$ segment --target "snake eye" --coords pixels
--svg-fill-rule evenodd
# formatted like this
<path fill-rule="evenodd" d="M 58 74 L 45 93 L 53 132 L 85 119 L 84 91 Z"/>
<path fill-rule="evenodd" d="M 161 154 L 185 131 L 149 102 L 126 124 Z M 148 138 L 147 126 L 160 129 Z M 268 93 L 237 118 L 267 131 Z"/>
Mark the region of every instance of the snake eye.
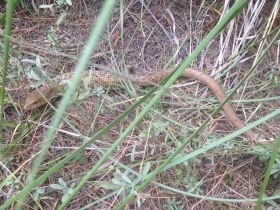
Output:
<path fill-rule="evenodd" d="M 38 101 L 34 101 L 31 106 L 31 107 L 36 108 L 37 108 Z"/>

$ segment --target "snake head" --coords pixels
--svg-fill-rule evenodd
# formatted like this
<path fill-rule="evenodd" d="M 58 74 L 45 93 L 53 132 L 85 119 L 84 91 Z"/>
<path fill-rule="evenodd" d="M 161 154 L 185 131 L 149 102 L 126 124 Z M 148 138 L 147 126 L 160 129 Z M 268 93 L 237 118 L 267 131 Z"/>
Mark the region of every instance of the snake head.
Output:
<path fill-rule="evenodd" d="M 40 107 L 47 104 L 48 102 L 46 101 L 49 101 L 54 98 L 60 96 L 60 94 L 56 87 L 51 86 L 43 86 L 35 90 L 28 95 L 25 102 L 24 109 L 25 110 L 32 110 Z"/>

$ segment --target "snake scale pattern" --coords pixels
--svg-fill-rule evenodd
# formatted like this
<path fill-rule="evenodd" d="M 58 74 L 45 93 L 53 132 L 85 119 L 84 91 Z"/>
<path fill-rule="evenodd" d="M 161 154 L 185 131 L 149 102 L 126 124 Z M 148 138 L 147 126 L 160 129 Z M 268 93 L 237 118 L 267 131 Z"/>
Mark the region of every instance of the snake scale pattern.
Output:
<path fill-rule="evenodd" d="M 158 72 L 153 74 L 143 76 L 139 76 L 131 78 L 123 78 L 112 73 L 108 72 L 93 70 L 85 73 L 80 81 L 78 86 L 83 87 L 85 81 L 88 81 L 91 87 L 95 84 L 100 85 L 106 87 L 110 86 L 115 88 L 119 88 L 122 81 L 130 81 L 133 85 L 144 86 L 151 86 L 156 84 L 163 79 L 175 69 L 175 66 Z M 47 102 L 44 97 L 49 101 L 53 98 L 63 95 L 59 90 L 59 89 L 64 87 L 56 81 L 56 86 L 50 84 L 44 85 L 35 90 L 28 95 L 24 107 L 25 110 L 32 110 L 47 104 Z M 190 78 L 195 79 L 209 87 L 213 92 L 217 98 L 220 103 L 224 101 L 226 97 L 225 93 L 221 86 L 209 75 L 197 69 L 191 68 L 187 68 L 179 77 Z M 223 107 L 224 112 L 229 119 L 236 127 L 236 128 L 241 129 L 245 127 L 244 123 L 237 115 L 231 105 L 230 102 L 226 102 Z M 245 134 L 249 140 L 253 140 L 255 133 L 249 129 Z"/>

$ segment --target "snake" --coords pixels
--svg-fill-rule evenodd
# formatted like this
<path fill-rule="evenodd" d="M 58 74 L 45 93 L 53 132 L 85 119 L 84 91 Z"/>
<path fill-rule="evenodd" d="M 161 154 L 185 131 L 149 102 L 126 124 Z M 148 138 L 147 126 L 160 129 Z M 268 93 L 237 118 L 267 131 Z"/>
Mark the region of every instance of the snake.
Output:
<path fill-rule="evenodd" d="M 176 67 L 171 67 L 164 70 L 158 71 L 155 73 L 147 75 L 131 77 L 127 78 L 122 76 L 119 76 L 113 73 L 105 71 L 93 70 L 84 73 L 79 82 L 79 86 L 82 88 L 87 81 L 92 88 L 94 84 L 108 88 L 106 87 L 120 88 L 123 81 L 130 81 L 134 85 L 145 87 L 148 86 L 152 86 L 157 84 L 168 75 L 173 72 Z M 39 87 L 26 96 L 26 100 L 24 106 L 24 110 L 33 110 L 45 105 L 52 99 L 63 95 L 61 92 L 65 85 L 63 85 L 57 81 L 54 81 L 54 84 L 46 84 Z M 184 78 L 188 78 L 197 80 L 201 83 L 209 87 L 213 92 L 220 103 L 222 103 L 226 99 L 226 95 L 223 89 L 215 79 L 214 79 L 208 74 L 203 71 L 193 68 L 186 68 L 179 77 Z M 230 102 L 228 100 L 223 106 L 223 110 L 225 114 L 231 122 L 237 129 L 241 129 L 245 127 L 245 123 L 240 119 L 234 110 Z M 255 134 L 252 130 L 248 130 L 244 132 L 248 140 L 252 140 L 255 139 Z"/>

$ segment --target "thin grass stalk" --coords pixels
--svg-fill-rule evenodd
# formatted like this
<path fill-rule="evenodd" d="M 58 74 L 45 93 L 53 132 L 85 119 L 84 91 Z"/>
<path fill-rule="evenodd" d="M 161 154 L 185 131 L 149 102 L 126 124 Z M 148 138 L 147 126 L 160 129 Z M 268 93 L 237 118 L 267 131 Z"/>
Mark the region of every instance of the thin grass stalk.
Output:
<path fill-rule="evenodd" d="M 270 115 L 265 118 L 263 118 L 262 122 L 267 120 L 272 117 L 280 113 L 279 109 L 278 112 L 271 113 Z M 250 128 L 255 126 L 261 123 L 259 119 L 257 122 L 251 124 L 248 129 L 250 129 Z M 233 136 L 236 136 L 242 133 L 241 130 L 239 130 L 232 134 L 236 134 Z M 202 152 L 205 152 L 204 148 L 203 148 L 196 152 L 204 153 Z M 86 144 L 84 148 L 87 146 L 88 146 L 93 142 L 90 142 Z M 230 138 L 232 137 L 228 136 L 224 138 L 228 138 L 226 140 L 232 139 Z M 77 154 L 73 154 L 76 153 L 76 150 L 72 155 L 72 158 Z M 192 152 L 190 157 L 188 154 L 188 159 L 192 157 L 193 157 Z M 279 198 L 274 196 L 273 199 L 277 198 Z M 207 148 L 209 149 L 213 148 L 212 146 L 211 148 Z M 40 184 L 39 178 L 38 180 L 35 181 L 39 181 Z M 180 162 L 177 162 L 178 165 Z M 184 160 L 182 161 L 181 162 L 186 161 Z M 157 184 L 160 185 L 160 183 Z M 206 198 L 207 200 L 208 198 L 208 197 Z M 211 198 L 211 197 L 209 198 L 210 200 Z M 266 199 L 269 200 L 269 198 Z M 165 168 L 166 169 L 169 167 Z M 173 161 L 172 163 L 174 163 Z M 171 165 L 170 167 L 172 167 Z M 213 199 L 215 199 L 214 197 Z"/>
<path fill-rule="evenodd" d="M 3 140 L 3 132 L 2 134 L 3 128 L 2 130 L 3 125 L 4 107 L 4 100 L 5 90 L 6 78 L 7 70 L 9 55 L 9 46 L 11 30 L 12 21 L 13 7 L 13 2 L 14 1 L 10 0 L 7 3 L 7 13 L 5 27 L 4 47 L 3 61 L 2 78 L 2 87 L 0 90 L 0 130 L 1 128 L 0 135 L 0 142 L 4 141 Z"/>
<path fill-rule="evenodd" d="M 93 52 L 95 48 L 95 46 L 98 41 L 102 31 L 109 19 L 109 14 L 115 3 L 115 1 L 111 1 L 107 0 L 105 3 L 100 15 L 100 21 L 98 21 L 92 32 L 89 40 L 83 53 L 83 55 L 77 65 L 76 70 L 73 76 L 72 85 L 69 85 L 62 99 L 61 104 L 54 119 L 51 124 L 51 128 L 57 128 L 61 122 L 64 113 L 70 101 L 70 98 L 75 89 L 75 88 L 79 81 L 83 72 L 87 65 L 89 61 L 89 59 Z M 35 160 L 28 178 L 26 182 L 26 186 L 27 186 L 34 182 L 35 177 L 46 153 L 56 132 L 55 129 L 50 129 L 47 134 L 45 139 L 41 146 L 41 151 Z"/>
<path fill-rule="evenodd" d="M 142 19 L 143 19 L 149 7 L 152 2 L 152 0 L 149 0 L 149 1 L 143 12 L 143 14 L 142 14 L 138 24 L 137 25 L 135 29 L 133 34 L 132 35 L 131 39 L 126 48 L 128 51 L 129 49 L 131 44 L 137 31 L 138 31 L 140 26 L 141 26 Z M 124 54 L 124 55 L 127 54 L 126 50 Z"/>
<path fill-rule="evenodd" d="M 241 133 L 242 133 L 242 131 L 238 131 Z M 244 82 L 246 79 L 245 77 Z M 273 114 L 275 114 L 274 112 Z M 254 124 L 253 126 L 255 126 Z M 248 129 L 250 129 L 249 127 Z M 254 68 L 255 68 L 255 67 L 254 66 Z M 249 77 L 249 74 L 248 75 Z M 238 87 L 237 86 L 237 88 L 238 88 Z M 260 122 L 259 121 L 259 123 L 260 123 Z M 62 206 L 61 205 L 61 207 L 62 207 Z"/>
<path fill-rule="evenodd" d="M 157 90 L 157 88 L 153 88 L 150 92 L 146 94 L 148 96 L 141 99 L 128 110 L 121 115 L 115 120 L 103 129 L 92 138 L 72 153 L 67 156 L 62 160 L 50 169 L 44 174 L 39 177 L 31 183 L 28 185 L 21 191 L 16 195 L 6 202 L 4 205 L 0 206 L 1 208 L 5 208 L 12 204 L 15 201 L 21 198 L 27 193 L 31 191 L 34 187 L 38 186 L 51 175 L 54 173 L 67 163 L 72 159 L 76 157 L 77 155 L 83 151 L 93 143 L 94 143 L 94 141 L 102 136 L 107 132 L 114 126 L 123 119 L 129 114 L 133 111 L 150 96 Z M 56 129 L 50 127 L 51 129 L 56 130 Z"/>
<path fill-rule="evenodd" d="M 170 168 L 187 161 L 201 154 L 205 154 L 208 151 L 220 145 L 225 142 L 230 140 L 234 137 L 238 136 L 242 133 L 241 130 L 238 130 L 233 133 L 214 142 L 189 154 L 184 156 L 184 157 L 172 162 L 165 167 L 161 172 L 162 172 Z M 208 200 L 223 202 L 257 202 L 259 198 L 249 199 L 228 199 L 206 196 L 195 194 L 188 192 L 176 189 L 171 187 L 152 180 L 151 183 L 152 183 L 158 186 L 171 191 L 175 193 L 180 193 L 180 194 L 192 197 L 197 198 Z M 131 173 L 141 178 L 141 182 L 147 179 L 150 175 L 150 174 L 143 176 L 137 172 L 122 164 L 118 161 L 111 157 L 109 157 L 109 159 L 119 166 L 120 166 Z M 251 128 L 261 124 L 266 121 L 280 114 L 280 110 L 277 110 L 272 113 L 258 120 L 252 124 L 251 124 L 249 128 L 251 129 Z M 267 197 L 263 199 L 263 201 L 267 201 L 280 198 L 280 195 L 277 196 Z M 88 205 L 81 209 L 85 209 L 105 199 L 101 198 L 100 199 Z M 106 153 L 97 147 L 98 146 L 93 145 L 94 148 L 102 154 Z M 132 186 L 128 185 L 123 190 L 127 189 Z M 114 195 L 118 193 L 116 192 L 112 193 L 110 195 Z M 107 195 L 106 198 L 108 197 Z"/>
<path fill-rule="evenodd" d="M 224 18 L 211 32 L 206 38 L 182 65 L 175 71 L 171 77 L 164 86 L 164 88 L 158 92 L 155 96 L 150 102 L 142 111 L 138 116 L 128 127 L 109 149 L 102 157 L 73 191 L 65 201 L 58 209 L 62 209 L 71 199 L 78 191 L 103 163 L 110 155 L 114 150 L 131 131 L 146 114 L 150 109 L 174 82 L 181 74 L 199 54 L 208 43 L 238 14 L 239 10 L 240 11 L 247 5 L 240 1 L 238 5 L 238 1 Z M 172 155 L 165 162 L 165 163 L 150 176 L 151 178 L 146 181 L 141 185 L 137 188 L 136 192 L 138 192 L 148 184 L 154 176 L 170 162 L 191 140 L 203 127 L 202 127 L 196 131 L 189 140 L 185 143 Z M 121 208 L 135 196 L 131 194 L 116 208 Z M 220 109 L 226 101 L 220 105 Z M 214 115 L 218 110 L 212 114 Z M 207 123 L 205 121 L 204 127 Z M 230 98 L 228 96 L 227 100 Z"/>
<path fill-rule="evenodd" d="M 263 200 L 263 198 L 268 181 L 270 177 L 273 166 L 278 155 L 278 151 L 280 146 L 280 131 L 279 131 L 274 148 L 266 172 L 263 182 L 262 187 L 260 191 L 259 198 L 256 207 L 257 210 L 260 209 L 261 205 L 261 203 Z M 269 19 L 269 20 L 274 22 L 279 10 L 279 2 L 276 1 L 274 7 L 274 12 L 276 9 L 276 12 L 272 13 Z M 267 30 L 265 31 L 271 31 L 272 24 L 270 24 L 267 26 Z M 274 43 L 273 40 L 272 43 Z M 261 43 L 264 44 L 264 42 Z M 278 32 L 279 33 L 280 29 Z M 274 13 L 274 17 L 273 15 Z M 276 36 L 275 38 L 277 38 Z M 270 28 L 269 26 L 270 25 Z"/>
<path fill-rule="evenodd" d="M 245 76 L 236 86 L 233 90 L 231 94 L 229 94 L 227 98 L 224 102 L 228 100 L 227 99 L 231 98 L 232 96 L 237 90 L 247 79 L 250 75 L 265 57 L 265 56 L 276 41 L 279 39 L 280 35 L 280 30 L 278 30 L 278 31 L 273 39 L 266 49 L 264 51 L 262 54 L 252 67 Z M 273 112 L 273 115 L 266 115 L 270 117 L 266 117 L 262 118 L 262 121 L 259 120 L 233 133 L 237 133 L 241 134 L 244 132 L 253 128 L 259 124 L 264 122 L 280 113 L 280 109 Z M 212 113 L 210 117 L 209 116 L 205 122 L 207 122 L 207 124 L 216 112 L 218 110 L 222 107 L 224 103 L 221 103 L 216 110 Z M 178 161 L 175 165 L 174 163 L 177 161 L 173 161 L 171 165 L 169 164 L 168 163 L 168 168 L 169 168 L 176 165 L 176 164 L 180 164 L 179 163 Z M 230 138 L 236 137 L 231 134 L 227 136 Z M 278 28 L 280 29 L 280 25 Z M 203 126 L 205 123 L 202 124 L 202 125 Z"/>
<path fill-rule="evenodd" d="M 8 0 L 7 4 L 8 6 L 9 1 L 11 5 L 12 3 L 12 10 L 13 10 L 19 5 L 22 0 L 16 0 L 13 4 L 13 0 Z M 0 19 L 0 26 L 5 20 L 6 19 L 7 21 L 6 17 L 7 19 L 9 10 L 7 10 L 2 16 Z"/>
<path fill-rule="evenodd" d="M 249 2 L 248 0 L 246 1 L 237 1 L 234 5 L 229 11 L 228 13 L 209 34 L 201 43 L 198 47 L 190 56 L 178 69 L 172 76 L 168 81 L 164 87 L 168 88 L 179 76 L 184 70 L 195 58 L 212 39 L 241 11 Z M 116 208 L 117 209 L 122 209 L 130 200 L 134 198 L 136 194 L 144 188 L 166 165 L 183 150 L 186 145 L 193 139 L 210 120 L 212 116 L 218 112 L 222 107 L 227 100 L 232 96 L 230 95 L 229 95 L 226 100 L 222 103 L 220 105 L 202 125 L 198 130 L 194 132 L 188 140 L 182 144 L 180 148 L 175 151 L 158 169 L 151 173 L 151 176 L 146 180 L 138 187 L 136 189 L 134 194 L 131 194 L 124 199 Z M 165 90 L 163 89 L 154 98 L 156 100 L 163 94 Z M 153 103 L 153 99 L 147 106 L 149 107 L 149 105 Z M 142 114 L 140 113 L 139 117 Z"/>
<path fill-rule="evenodd" d="M 280 146 L 280 130 L 279 132 L 274 147 L 266 172 L 263 182 L 260 192 L 258 200 L 256 207 L 256 210 L 260 209 L 261 205 L 261 202 L 264 201 L 263 198 L 265 191 L 267 185 L 270 177 L 273 166 L 278 155 L 278 153 Z M 280 198 L 280 195 L 279 196 Z"/>
<path fill-rule="evenodd" d="M 28 6 L 23 2 L 24 6 L 24 7 L 29 13 L 39 26 L 47 32 L 48 30 L 41 22 L 34 13 L 30 10 Z M 54 43 L 58 46 L 59 46 L 59 49 L 65 53 L 65 49 L 62 46 L 59 41 L 55 39 L 51 33 L 48 33 L 48 34 L 51 38 Z"/>
<path fill-rule="evenodd" d="M 100 164 L 100 162 L 102 162 L 103 160 L 101 160 L 98 162 L 98 164 L 97 164 L 98 166 L 95 167 L 95 168 L 98 168 Z M 63 207 L 63 205 L 59 207 L 62 208 Z M 102 158 L 102 159 L 106 159 L 106 158 Z M 93 171 L 97 169 L 93 169 Z M 118 139 L 117 141 L 121 139 Z M 112 147 L 110 149 L 112 149 Z M 86 180 L 87 178 L 85 178 Z M 75 192 L 73 192 L 75 194 Z M 122 137 L 119 137 L 122 138 Z M 90 177 L 90 176 L 87 176 Z M 90 175 L 88 174 L 88 175 Z M 133 127 L 133 126 L 132 126 Z M 125 136 L 125 135 L 124 136 Z M 80 187 L 80 186 L 79 187 Z"/>
<path fill-rule="evenodd" d="M 231 139 L 236 136 L 241 134 L 245 131 L 250 129 L 270 119 L 271 118 L 276 116 L 280 114 L 280 108 L 272 113 L 253 123 L 249 125 L 244 128 L 237 131 L 219 140 L 208 145 L 203 148 L 196 150 L 198 151 L 193 152 L 178 160 L 172 162 L 166 166 L 163 170 L 166 170 L 179 164 L 188 160 L 213 148 Z M 257 60 L 255 64 L 249 71 L 245 77 L 240 82 L 238 86 L 232 91 L 236 91 L 235 89 L 238 89 L 241 84 L 245 82 L 245 81 L 254 70 L 264 58 L 274 43 L 279 39 L 280 35 L 280 30 L 278 30 L 278 32 L 273 39 L 269 45 L 265 50 L 258 60 Z M 270 200 L 275 199 L 280 197 L 280 196 L 274 196 L 269 198 Z M 256 199 L 251 200 L 256 202 Z M 268 172 L 268 177 L 270 174 L 270 172 Z M 231 95 L 227 96 L 230 97 L 230 96 Z M 263 198 L 266 199 L 268 198 Z"/>
<path fill-rule="evenodd" d="M 68 87 L 61 101 L 61 104 L 55 117 L 51 124 L 51 128 L 57 128 L 62 121 L 62 117 L 65 111 L 71 100 L 70 99 L 75 89 L 75 88 L 79 81 L 83 72 L 86 68 L 90 57 L 95 49 L 95 46 L 98 41 L 102 31 L 107 22 L 108 22 L 109 18 L 108 14 L 109 14 L 114 5 L 115 1 L 111 1 L 107 0 L 101 12 L 100 17 L 100 21 L 97 21 L 97 23 L 93 29 L 89 40 L 84 49 L 82 57 L 79 61 L 72 79 L 72 84 L 68 86 Z M 45 155 L 56 132 L 54 129 L 50 129 L 48 132 L 44 142 L 41 147 L 41 154 L 37 157 L 30 174 L 30 182 L 32 182 Z"/>

